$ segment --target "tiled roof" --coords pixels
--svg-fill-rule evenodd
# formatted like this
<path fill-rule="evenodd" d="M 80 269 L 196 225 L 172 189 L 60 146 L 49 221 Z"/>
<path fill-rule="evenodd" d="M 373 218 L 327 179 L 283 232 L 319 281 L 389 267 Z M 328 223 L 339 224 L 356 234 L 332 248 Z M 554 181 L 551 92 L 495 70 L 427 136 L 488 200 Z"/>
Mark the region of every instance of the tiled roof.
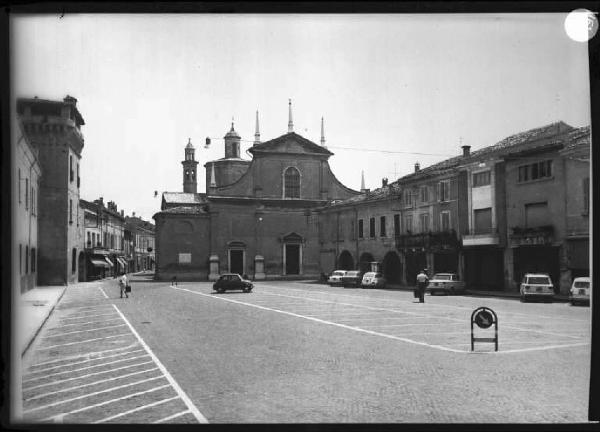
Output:
<path fill-rule="evenodd" d="M 412 181 L 444 174 L 462 165 L 496 157 L 501 157 L 512 152 L 525 150 L 548 145 L 547 141 L 541 140 L 557 136 L 556 142 L 568 142 L 567 146 L 576 144 L 571 140 L 585 140 L 585 128 L 576 129 L 565 123 L 561 121 L 512 135 L 493 145 L 471 152 L 469 156 L 459 155 L 421 169 L 416 172 L 408 174 L 391 183 L 387 186 L 343 200 L 333 201 L 328 206 L 333 206 L 361 202 L 375 201 L 400 195 L 400 186 Z M 589 126 L 588 128 L 587 137 L 589 147 Z"/>
<path fill-rule="evenodd" d="M 586 127 L 579 128 L 569 133 L 564 139 L 568 142 L 560 152 L 561 154 L 567 157 L 585 160 L 590 160 L 591 136 L 591 131 L 590 126 L 584 126 Z"/>
<path fill-rule="evenodd" d="M 163 198 L 167 204 L 176 204 L 197 205 L 204 204 L 206 201 L 202 194 L 193 193 L 177 192 L 163 192 Z"/>
<path fill-rule="evenodd" d="M 301 145 L 311 153 L 315 153 L 333 155 L 328 149 L 317 144 L 309 140 L 294 132 L 290 132 L 281 136 L 265 142 L 252 146 L 247 150 L 251 153 L 265 151 L 271 151 L 277 149 L 281 143 L 284 143 L 289 140 L 294 141 Z"/>

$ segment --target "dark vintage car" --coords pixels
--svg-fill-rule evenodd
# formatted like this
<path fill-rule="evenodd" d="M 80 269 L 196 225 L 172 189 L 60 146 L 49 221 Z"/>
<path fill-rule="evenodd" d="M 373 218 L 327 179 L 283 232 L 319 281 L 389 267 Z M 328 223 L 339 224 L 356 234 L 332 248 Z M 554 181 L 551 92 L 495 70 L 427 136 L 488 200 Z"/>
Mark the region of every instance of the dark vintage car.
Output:
<path fill-rule="evenodd" d="M 356 270 L 352 270 L 347 272 L 342 278 L 342 287 L 360 287 L 361 285 L 364 272 Z"/>
<path fill-rule="evenodd" d="M 253 285 L 251 281 L 244 279 L 238 274 L 235 274 L 225 274 L 221 275 L 217 281 L 213 284 L 213 288 L 216 292 L 221 293 L 227 290 L 241 290 L 245 292 L 249 292 L 253 289 Z"/>

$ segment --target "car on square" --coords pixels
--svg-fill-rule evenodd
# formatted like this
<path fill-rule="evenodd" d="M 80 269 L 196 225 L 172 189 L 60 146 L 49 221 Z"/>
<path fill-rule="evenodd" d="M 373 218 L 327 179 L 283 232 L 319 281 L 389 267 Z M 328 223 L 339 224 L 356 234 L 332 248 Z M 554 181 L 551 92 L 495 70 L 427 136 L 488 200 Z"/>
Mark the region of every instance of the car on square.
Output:
<path fill-rule="evenodd" d="M 336 270 L 332 272 L 327 281 L 327 283 L 331 286 L 337 285 L 341 285 L 342 283 L 342 277 L 348 272 L 345 270 Z"/>
<path fill-rule="evenodd" d="M 362 288 L 385 288 L 386 284 L 386 280 L 381 273 L 377 272 L 366 272 L 363 277 L 361 284 Z"/>
<path fill-rule="evenodd" d="M 213 285 L 213 290 L 219 293 L 222 293 L 228 290 L 241 290 L 244 292 L 250 292 L 253 288 L 252 282 L 243 278 L 238 274 L 233 273 L 229 274 L 225 274 L 221 275 L 217 281 Z"/>
<path fill-rule="evenodd" d="M 576 277 L 573 281 L 569 294 L 569 301 L 571 305 L 580 304 L 590 304 L 591 280 L 589 277 Z"/>
<path fill-rule="evenodd" d="M 353 271 L 349 271 L 343 276 L 342 277 L 342 283 L 343 287 L 358 287 L 361 285 L 364 272 L 363 272 L 356 270 L 351 270 Z"/>
<path fill-rule="evenodd" d="M 451 294 L 465 293 L 466 285 L 464 281 L 460 281 L 458 275 L 455 273 L 435 273 L 429 281 L 426 291 L 433 295 L 438 293 Z"/>
<path fill-rule="evenodd" d="M 520 286 L 520 299 L 522 303 L 532 299 L 541 299 L 545 301 L 552 301 L 554 297 L 554 286 L 549 275 L 545 273 L 526 273 L 523 277 Z"/>

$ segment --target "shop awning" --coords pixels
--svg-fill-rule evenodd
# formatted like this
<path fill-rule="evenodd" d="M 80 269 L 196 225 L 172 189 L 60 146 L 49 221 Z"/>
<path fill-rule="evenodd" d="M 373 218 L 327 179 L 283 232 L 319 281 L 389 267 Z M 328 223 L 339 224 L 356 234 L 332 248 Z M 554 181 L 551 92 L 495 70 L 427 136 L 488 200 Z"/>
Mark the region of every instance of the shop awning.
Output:
<path fill-rule="evenodd" d="M 116 258 L 117 260 L 124 269 L 127 265 L 127 264 L 123 258 L 119 257 Z"/>
<path fill-rule="evenodd" d="M 105 260 L 111 268 L 115 266 L 114 265 L 109 259 L 110 258 L 104 257 Z"/>
<path fill-rule="evenodd" d="M 104 260 L 100 259 L 90 259 L 91 266 L 100 267 L 108 268 L 110 266 Z"/>

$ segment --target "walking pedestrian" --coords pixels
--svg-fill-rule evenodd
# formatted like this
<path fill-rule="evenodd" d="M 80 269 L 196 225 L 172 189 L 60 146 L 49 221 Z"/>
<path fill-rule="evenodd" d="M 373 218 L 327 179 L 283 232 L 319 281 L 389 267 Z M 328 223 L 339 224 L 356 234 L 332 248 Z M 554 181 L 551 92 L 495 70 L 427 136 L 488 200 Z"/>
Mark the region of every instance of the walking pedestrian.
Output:
<path fill-rule="evenodd" d="M 174 275 L 172 279 L 172 286 L 177 286 L 177 279 L 175 275 Z"/>
<path fill-rule="evenodd" d="M 127 288 L 129 284 L 129 282 L 126 274 L 123 272 L 121 277 L 119 279 L 120 293 L 120 297 L 123 298 L 123 294 L 125 294 L 126 298 L 129 298 Z"/>
<path fill-rule="evenodd" d="M 428 270 L 424 269 L 417 276 L 417 285 L 419 297 L 419 302 L 424 304 L 424 300 L 425 290 L 428 284 L 429 279 L 426 273 L 427 271 Z"/>

